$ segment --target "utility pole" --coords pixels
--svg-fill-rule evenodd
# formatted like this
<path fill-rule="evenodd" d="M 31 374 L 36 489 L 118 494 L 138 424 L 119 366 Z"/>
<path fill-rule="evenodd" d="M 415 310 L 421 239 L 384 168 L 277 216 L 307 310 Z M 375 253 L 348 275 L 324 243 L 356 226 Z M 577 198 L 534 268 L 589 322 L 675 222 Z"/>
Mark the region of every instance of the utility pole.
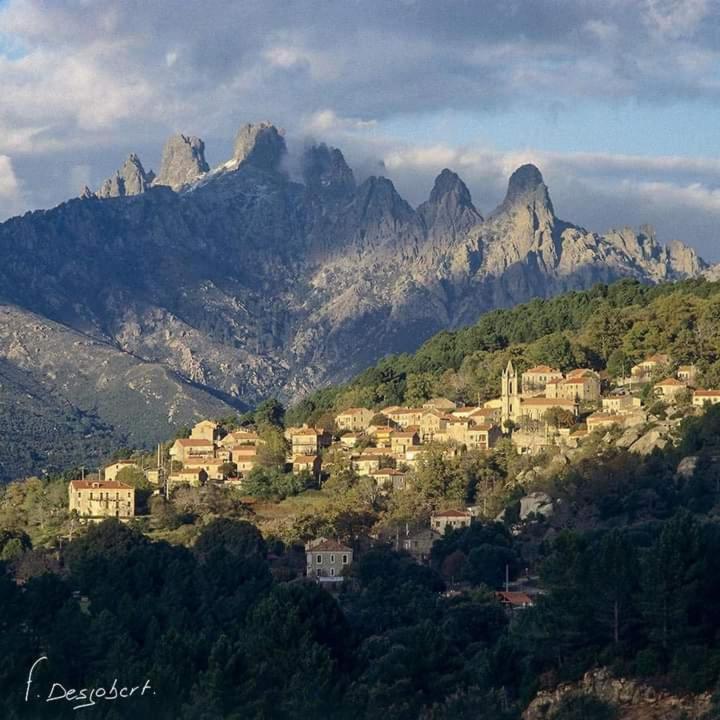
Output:
<path fill-rule="evenodd" d="M 509 593 L 509 564 L 506 563 L 505 568 L 505 591 Z"/>

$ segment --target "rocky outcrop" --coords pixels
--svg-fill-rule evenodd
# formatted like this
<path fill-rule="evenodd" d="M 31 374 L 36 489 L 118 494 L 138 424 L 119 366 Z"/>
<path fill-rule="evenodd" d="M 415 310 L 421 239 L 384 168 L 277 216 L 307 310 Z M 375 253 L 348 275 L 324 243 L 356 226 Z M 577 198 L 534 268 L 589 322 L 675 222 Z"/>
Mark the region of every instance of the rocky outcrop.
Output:
<path fill-rule="evenodd" d="M 519 519 L 524 521 L 532 514 L 542 515 L 547 518 L 553 514 L 554 510 L 552 498 L 546 493 L 538 491 L 529 494 L 520 499 L 520 506 Z"/>
<path fill-rule="evenodd" d="M 256 124 L 247 124 L 240 128 L 235 140 L 232 163 L 236 168 L 245 163 L 255 166 L 261 169 L 273 172 L 278 170 L 282 159 L 286 151 L 285 140 L 276 127 L 270 123 L 263 122 Z"/>
<path fill-rule="evenodd" d="M 121 197 L 137 195 L 145 192 L 150 186 L 155 177 L 152 171 L 146 173 L 138 156 L 133 153 L 128 157 L 121 169 L 103 183 L 97 193 L 99 198 Z"/>
<path fill-rule="evenodd" d="M 160 170 L 153 183 L 155 185 L 165 185 L 170 187 L 174 190 L 178 190 L 196 181 L 210 169 L 205 159 L 204 152 L 205 146 L 203 141 L 197 137 L 177 134 L 170 137 L 164 146 L 161 163 Z"/>
<path fill-rule="evenodd" d="M 332 203 L 344 202 L 351 198 L 356 188 L 355 178 L 352 171 L 345 161 L 343 154 L 339 149 L 329 147 L 323 143 L 306 148 L 302 160 L 302 173 L 304 182 L 308 192 Z"/>
<path fill-rule="evenodd" d="M 586 673 L 581 682 L 560 684 L 554 691 L 541 691 L 533 700 L 523 714 L 523 720 L 552 720 L 564 700 L 575 695 L 590 695 L 614 707 L 617 711 L 617 720 L 702 720 L 711 709 L 711 693 L 696 695 L 680 696 L 659 690 L 635 680 L 615 678 L 604 668 Z"/>

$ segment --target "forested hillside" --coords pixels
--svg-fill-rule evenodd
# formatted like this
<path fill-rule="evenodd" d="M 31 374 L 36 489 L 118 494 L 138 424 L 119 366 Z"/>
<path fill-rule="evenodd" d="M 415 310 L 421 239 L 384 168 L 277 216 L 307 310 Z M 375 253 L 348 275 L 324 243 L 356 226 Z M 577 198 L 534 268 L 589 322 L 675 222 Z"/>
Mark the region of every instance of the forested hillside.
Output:
<path fill-rule="evenodd" d="M 354 406 L 379 407 L 397 404 L 419 404 L 436 394 L 467 403 L 498 397 L 501 372 L 510 357 L 520 370 L 542 362 L 565 371 L 578 366 L 606 371 L 614 379 L 629 373 L 631 366 L 654 352 L 668 353 L 676 364 L 694 363 L 699 367 L 701 383 L 708 387 L 720 386 L 720 283 L 695 280 L 650 286 L 630 280 L 623 280 L 610 285 L 598 285 L 587 291 L 567 293 L 552 299 L 533 301 L 508 310 L 498 310 L 486 314 L 475 324 L 462 330 L 438 333 L 415 353 L 389 356 L 345 385 L 326 388 L 311 395 L 294 407 L 288 415 L 288 423 L 318 422 L 325 413 Z"/>

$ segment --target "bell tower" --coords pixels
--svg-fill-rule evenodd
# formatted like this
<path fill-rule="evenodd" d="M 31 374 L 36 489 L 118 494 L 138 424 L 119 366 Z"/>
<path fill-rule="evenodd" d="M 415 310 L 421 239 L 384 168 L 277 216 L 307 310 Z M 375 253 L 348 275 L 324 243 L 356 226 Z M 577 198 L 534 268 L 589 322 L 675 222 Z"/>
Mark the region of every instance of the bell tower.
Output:
<path fill-rule="evenodd" d="M 514 420 L 518 413 L 519 409 L 519 393 L 518 372 L 514 367 L 510 359 L 505 369 L 502 374 L 501 387 L 502 417 L 502 424 L 509 420 Z"/>

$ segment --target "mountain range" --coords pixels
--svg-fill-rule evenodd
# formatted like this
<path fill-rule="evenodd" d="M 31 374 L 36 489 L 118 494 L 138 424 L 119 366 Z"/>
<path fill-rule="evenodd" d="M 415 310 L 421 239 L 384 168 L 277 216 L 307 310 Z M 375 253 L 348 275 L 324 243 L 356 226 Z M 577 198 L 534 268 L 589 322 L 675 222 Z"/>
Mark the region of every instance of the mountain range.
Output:
<path fill-rule="evenodd" d="M 200 138 L 175 134 L 165 145 L 158 174 L 145 169 L 135 153 L 97 189 L 50 210 L 31 212 L 0 224 L 0 433 L 7 448 L 32 433 L 35 451 L 18 467 L 12 451 L 0 452 L 0 478 L 54 466 L 67 459 L 79 436 L 96 456 L 112 443 L 148 444 L 167 437 L 176 427 L 203 417 L 227 414 L 274 395 L 289 402 L 324 384 L 344 381 L 388 353 L 412 351 L 437 331 L 473 323 L 484 311 L 628 276 L 652 283 L 698 276 L 709 270 L 691 247 L 675 242 L 661 246 L 651 228 L 613 230 L 601 235 L 557 218 L 540 170 L 525 164 L 510 176 L 504 202 L 483 218 L 461 178 L 447 168 L 438 174 L 428 200 L 414 209 L 385 177 L 370 177 L 358 182 L 339 149 L 316 143 L 303 149 L 300 178 L 288 174 L 284 134 L 268 122 L 240 128 L 230 160 L 210 169 Z M 58 439 L 69 438 L 58 458 Z"/>

